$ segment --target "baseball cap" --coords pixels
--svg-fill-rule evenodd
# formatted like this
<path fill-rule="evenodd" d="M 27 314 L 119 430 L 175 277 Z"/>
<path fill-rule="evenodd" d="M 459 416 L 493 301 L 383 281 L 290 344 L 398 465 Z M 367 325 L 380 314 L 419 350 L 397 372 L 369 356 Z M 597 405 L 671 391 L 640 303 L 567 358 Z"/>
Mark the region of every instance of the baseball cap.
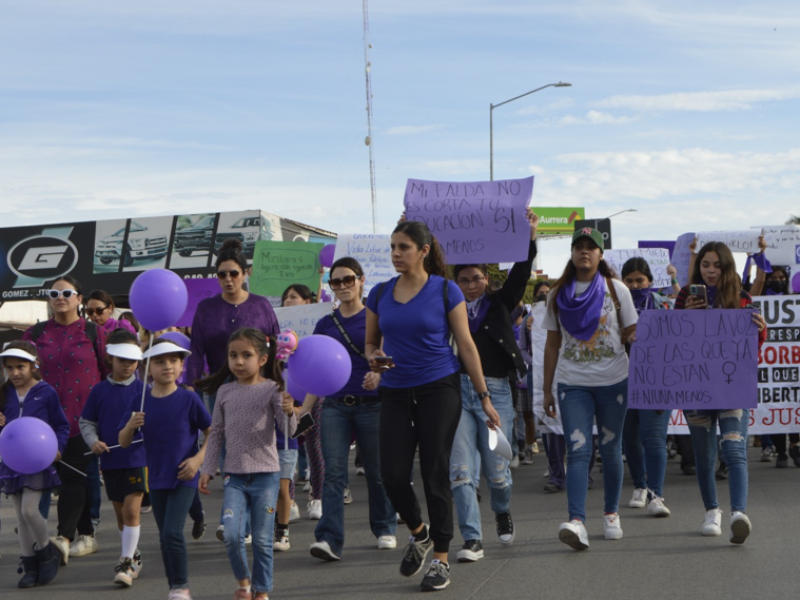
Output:
<path fill-rule="evenodd" d="M 599 247 L 602 253 L 604 249 L 604 242 L 603 235 L 599 230 L 589 227 L 582 227 L 574 232 L 573 236 L 572 245 L 574 245 L 580 238 L 589 238 Z"/>

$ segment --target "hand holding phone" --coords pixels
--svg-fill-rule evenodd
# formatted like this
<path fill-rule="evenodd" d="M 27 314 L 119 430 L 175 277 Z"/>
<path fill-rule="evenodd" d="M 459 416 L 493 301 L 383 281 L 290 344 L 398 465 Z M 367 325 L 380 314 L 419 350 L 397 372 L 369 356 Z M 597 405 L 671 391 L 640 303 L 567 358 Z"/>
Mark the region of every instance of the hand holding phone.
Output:
<path fill-rule="evenodd" d="M 306 431 L 315 425 L 315 421 L 313 417 L 310 413 L 305 413 L 300 419 L 297 426 L 295 432 L 290 435 L 291 439 L 295 439 L 301 435 Z"/>
<path fill-rule="evenodd" d="M 708 300 L 707 289 L 705 285 L 697 284 L 691 284 L 689 287 L 689 291 L 690 297 L 694 297 L 696 299 L 691 308 L 708 308 Z"/>

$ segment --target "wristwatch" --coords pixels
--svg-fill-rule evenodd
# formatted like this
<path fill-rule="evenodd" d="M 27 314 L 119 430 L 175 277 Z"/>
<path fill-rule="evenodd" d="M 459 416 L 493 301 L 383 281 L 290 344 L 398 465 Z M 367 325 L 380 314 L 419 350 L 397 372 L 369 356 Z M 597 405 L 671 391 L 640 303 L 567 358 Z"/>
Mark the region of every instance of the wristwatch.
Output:
<path fill-rule="evenodd" d="M 487 398 L 491 399 L 491 395 L 489 391 L 485 391 L 478 394 L 478 396 L 479 400 L 483 401 L 482 400 Z"/>

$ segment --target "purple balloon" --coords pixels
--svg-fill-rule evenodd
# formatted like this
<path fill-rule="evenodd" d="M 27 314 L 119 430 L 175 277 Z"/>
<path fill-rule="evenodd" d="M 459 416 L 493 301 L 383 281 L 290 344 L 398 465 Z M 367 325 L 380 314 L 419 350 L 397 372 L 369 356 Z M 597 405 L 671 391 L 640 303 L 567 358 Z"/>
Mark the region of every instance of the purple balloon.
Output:
<path fill-rule="evenodd" d="M 798 294 L 800 294 L 800 271 L 793 276 L 792 281 L 792 287 L 793 293 Z"/>
<path fill-rule="evenodd" d="M 335 252 L 335 244 L 328 244 L 323 247 L 320 252 L 320 263 L 322 267 L 330 268 L 333 263 L 333 260 Z"/>
<path fill-rule="evenodd" d="M 322 290 L 320 294 L 320 298 L 321 302 L 330 302 L 332 299 L 330 295 L 326 290 Z"/>
<path fill-rule="evenodd" d="M 172 271 L 165 269 L 151 269 L 140 274 L 133 283 L 130 289 L 129 298 L 131 308 L 136 318 L 143 327 L 151 331 L 158 331 L 166 329 L 175 325 L 185 312 L 188 302 L 188 291 L 182 279 Z"/>
<path fill-rule="evenodd" d="M 184 334 L 180 332 L 175 331 L 171 331 L 161 335 L 159 339 L 165 339 L 170 341 L 174 343 L 185 350 L 191 350 L 191 341 L 189 337 Z"/>
<path fill-rule="evenodd" d="M 35 417 L 21 417 L 7 424 L 0 435 L 0 456 L 7 466 L 18 473 L 29 475 L 37 473 L 49 467 L 55 460 L 58 450 L 58 445 L 56 436 L 49 424 Z"/>
<path fill-rule="evenodd" d="M 300 387 L 293 379 L 288 368 L 283 371 L 283 375 L 286 385 L 286 390 L 295 401 L 303 403 L 307 392 Z"/>
<path fill-rule="evenodd" d="M 309 393 L 318 396 L 327 396 L 332 395 L 341 390 L 347 383 L 351 375 L 352 365 L 349 353 L 341 343 L 335 339 L 324 335 L 311 335 L 300 340 L 297 348 L 289 358 L 287 364 L 292 373 L 292 377 L 297 384 Z"/>

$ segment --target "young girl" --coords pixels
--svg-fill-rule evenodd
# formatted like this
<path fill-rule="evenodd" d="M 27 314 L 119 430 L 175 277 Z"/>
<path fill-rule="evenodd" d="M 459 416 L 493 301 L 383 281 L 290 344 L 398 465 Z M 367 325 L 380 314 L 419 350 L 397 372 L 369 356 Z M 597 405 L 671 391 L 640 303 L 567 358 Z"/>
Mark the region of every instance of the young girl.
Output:
<path fill-rule="evenodd" d="M 280 468 L 274 436 L 274 424 L 284 429 L 289 414 L 287 435 L 293 433 L 296 428 L 292 397 L 286 392 L 281 392 L 283 381 L 275 365 L 275 349 L 260 330 L 243 327 L 232 334 L 228 344 L 228 364 L 215 374 L 198 383 L 198 388 L 207 393 L 217 393 L 211 430 L 208 437 L 209 457 L 203 464 L 199 490 L 208 495 L 208 484 L 217 468 L 217 457 L 224 443 L 226 448 L 223 504 L 224 540 L 231 565 L 239 586 L 235 593 L 235 599 L 267 598 L 272 588 L 272 573 L 274 516 L 279 486 Z M 252 581 L 244 542 L 248 520 L 251 524 L 254 561 Z M 232 377 L 236 378 L 233 382 L 223 383 Z"/>
<path fill-rule="evenodd" d="M 24 574 L 17 587 L 24 588 L 47 584 L 56 577 L 60 559 L 59 555 L 48 536 L 47 520 L 38 512 L 42 491 L 61 484 L 53 466 L 31 475 L 26 475 L 15 472 L 5 463 L 0 463 L 0 491 L 12 496 L 18 521 L 18 532 L 22 553 L 22 567 Z M 58 443 L 58 451 L 53 461 L 59 461 L 68 439 L 70 427 L 62 408 L 56 391 L 41 378 L 37 352 L 34 345 L 28 342 L 13 342 L 0 354 L 6 371 L 7 380 L 0 388 L 0 428 L 21 416 L 38 418 L 47 423 L 54 429 Z"/>
<path fill-rule="evenodd" d="M 129 406 L 134 402 L 141 399 L 143 383 L 136 376 L 136 371 L 142 355 L 136 335 L 125 329 L 117 329 L 109 335 L 106 351 L 112 372 L 107 378 L 92 389 L 80 419 L 81 432 L 84 440 L 94 454 L 101 457 L 102 466 L 107 494 L 113 505 L 122 542 L 121 559 L 115 570 L 114 583 L 129 587 L 138 576 L 142 563 L 137 547 L 140 533 L 140 513 L 143 495 L 147 491 L 146 462 L 145 450 L 140 438 L 129 448 L 117 447 L 121 421 L 128 417 Z"/>
<path fill-rule="evenodd" d="M 153 512 L 159 531 L 162 557 L 170 589 L 168 600 L 191 600 L 188 585 L 188 561 L 183 530 L 185 521 L 196 492 L 199 468 L 204 459 L 210 430 L 211 417 L 197 393 L 178 387 L 176 381 L 182 371 L 185 357 L 191 353 L 168 341 L 158 339 L 142 358 L 150 357 L 149 375 L 153 378 L 153 387 L 147 390 L 142 413 L 140 397 L 133 399 L 125 414 L 131 416 L 122 420 L 119 442 L 124 449 L 133 444 L 135 432 L 142 429 L 145 451 L 150 458 L 148 462 L 148 484 Z M 203 431 L 206 439 L 198 452 L 198 431 Z"/>

